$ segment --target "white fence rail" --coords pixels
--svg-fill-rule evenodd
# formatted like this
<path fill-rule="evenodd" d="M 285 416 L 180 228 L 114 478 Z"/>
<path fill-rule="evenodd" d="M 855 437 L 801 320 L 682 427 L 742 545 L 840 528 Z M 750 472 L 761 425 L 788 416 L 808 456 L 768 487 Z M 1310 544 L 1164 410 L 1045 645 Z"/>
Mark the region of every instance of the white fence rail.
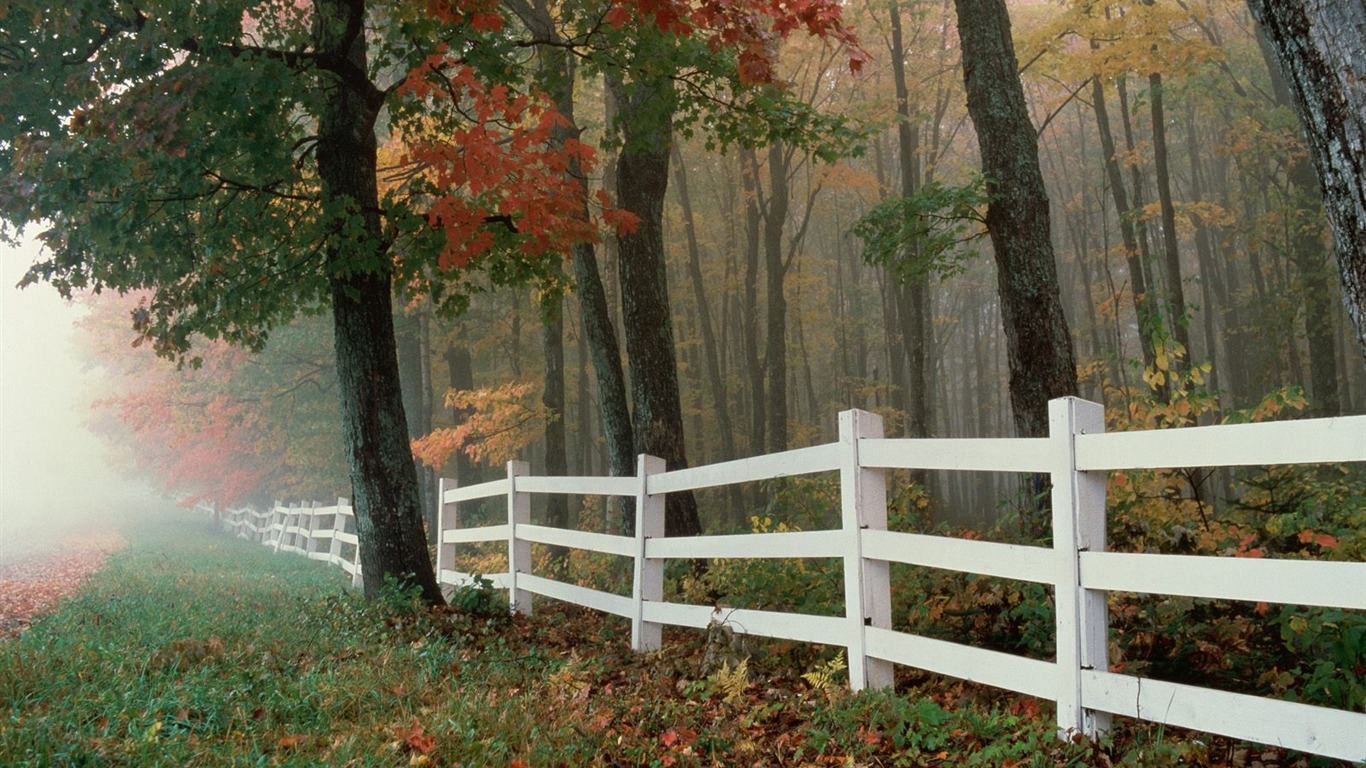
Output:
<path fill-rule="evenodd" d="M 1134 677 L 1109 671 L 1107 593 L 1135 592 L 1366 610 L 1366 563 L 1106 553 L 1105 484 L 1112 469 L 1366 462 L 1366 417 L 1104 434 L 1102 406 L 1069 397 L 1051 402 L 1048 438 L 922 440 L 884 439 L 880 416 L 856 410 L 840 414 L 838 442 L 766 456 L 668 472 L 660 459 L 641 455 L 635 478 L 531 477 L 526 462 L 509 462 L 507 478 L 463 488 L 443 478 L 439 491 L 436 574 L 442 585 L 460 586 L 474 577 L 454 569 L 459 545 L 496 541 L 506 546 L 508 569 L 485 577 L 508 592 L 512 610 L 530 612 L 535 594 L 629 618 L 633 649 L 658 649 L 664 624 L 700 628 L 724 620 L 740 633 L 845 647 L 853 689 L 889 686 L 897 663 L 1055 701 L 1060 732 L 1101 733 L 1115 714 L 1355 761 L 1366 761 L 1366 714 Z M 1048 584 L 1054 589 L 1056 659 L 1043 661 L 902 632 L 892 627 L 889 564 L 894 562 Z M 1052 548 L 1024 546 L 887 531 L 886 470 L 897 468 L 1048 473 L 1052 482 Z M 676 558 L 804 558 L 842 558 L 845 614 L 833 617 L 679 604 L 663 600 L 664 562 Z M 819 472 L 839 472 L 842 525 L 833 530 L 669 539 L 664 534 L 665 494 Z M 333 507 L 276 505 L 271 511 L 229 510 L 222 517 L 230 531 L 249 539 L 342 566 L 358 584 L 361 578 L 354 519 L 344 499 Z M 532 525 L 530 496 L 551 493 L 635 498 L 635 536 L 608 535 Z M 632 559 L 629 597 L 569 584 L 532 573 L 531 543 L 576 548 Z M 458 503 L 495 498 L 507 508 L 504 522 L 462 529 Z"/>
<path fill-rule="evenodd" d="M 360 586 L 362 577 L 358 539 L 354 514 L 346 499 L 338 499 L 336 505 L 323 507 L 315 503 L 285 505 L 277 501 L 269 511 L 259 511 L 249 507 L 225 509 L 219 516 L 219 524 L 232 535 L 272 547 L 278 552 L 291 552 L 340 567 L 352 577 L 352 586 Z"/>

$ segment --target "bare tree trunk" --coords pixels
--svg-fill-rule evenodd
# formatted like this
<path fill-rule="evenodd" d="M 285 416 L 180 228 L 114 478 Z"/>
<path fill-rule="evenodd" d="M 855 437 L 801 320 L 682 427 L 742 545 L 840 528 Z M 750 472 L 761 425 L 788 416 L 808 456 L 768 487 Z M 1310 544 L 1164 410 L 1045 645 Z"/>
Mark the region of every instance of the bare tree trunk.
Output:
<path fill-rule="evenodd" d="M 1249 7 L 1272 45 L 1306 132 L 1307 144 L 1316 169 L 1328 218 L 1334 235 L 1343 296 L 1363 357 L 1366 361 L 1366 172 L 1366 83 L 1366 0 L 1248 0 Z"/>
<path fill-rule="evenodd" d="M 1050 232 L 1048 199 L 1038 162 L 1037 135 L 1029 119 L 1010 32 L 1010 20 L 1004 0 L 955 0 L 962 43 L 964 76 L 969 111 L 975 125 L 990 200 L 986 217 L 995 255 L 1010 371 L 1010 395 L 1017 436 L 1038 437 L 1048 433 L 1048 400 L 1078 393 L 1072 341 L 1062 309 Z"/>
<path fill-rule="evenodd" d="M 752 149 L 743 149 L 740 154 L 742 166 L 741 172 L 745 211 L 746 236 L 745 247 L 745 269 L 741 303 L 742 325 L 741 339 L 750 393 L 750 454 L 757 455 L 764 453 L 766 416 L 763 363 L 759 352 L 757 283 L 760 262 L 762 217 L 759 206 L 757 177 L 758 169 L 757 157 Z"/>
<path fill-rule="evenodd" d="M 649 453 L 665 460 L 668 469 L 686 469 L 687 465 L 674 339 L 667 283 L 663 231 L 663 210 L 668 181 L 672 121 L 660 103 L 668 100 L 669 81 L 640 76 L 625 85 L 620 101 L 623 147 L 618 159 L 617 180 L 621 207 L 640 218 L 636 230 L 619 238 L 622 280 L 622 308 L 627 350 L 630 361 L 637 453 Z M 668 494 L 666 509 L 666 536 L 697 535 L 701 528 L 695 496 L 690 492 Z"/>
<path fill-rule="evenodd" d="M 1164 89 L 1161 74 L 1154 72 L 1149 75 L 1149 90 L 1156 179 L 1161 214 L 1164 255 L 1166 309 L 1170 319 L 1173 338 L 1184 348 L 1186 357 L 1180 365 L 1173 359 L 1172 371 L 1183 370 L 1188 367 L 1191 350 L 1187 313 L 1177 237 L 1174 205 L 1171 187 L 1168 150 L 1166 140 L 1166 123 L 1164 103 Z"/>
<path fill-rule="evenodd" d="M 567 440 L 565 419 L 566 414 L 563 300 L 557 292 L 543 299 L 540 309 L 542 316 L 542 346 L 544 366 L 544 384 L 541 404 L 547 409 L 548 417 L 545 426 L 545 471 L 548 476 L 564 476 L 568 474 Z M 569 518 L 568 497 L 563 494 L 550 494 L 546 500 L 546 524 L 552 527 L 566 528 Z M 567 556 L 568 550 L 563 547 L 551 547 L 552 559 L 560 561 Z"/>
<path fill-rule="evenodd" d="M 1152 305 L 1152 299 L 1146 278 L 1146 269 L 1143 261 L 1145 248 L 1141 248 L 1139 241 L 1140 234 L 1135 225 L 1135 213 L 1129 201 L 1113 136 L 1111 132 L 1104 87 L 1099 76 L 1092 78 L 1092 100 L 1110 188 L 1117 214 L 1128 267 L 1130 286 L 1138 324 L 1140 347 L 1145 368 L 1152 369 L 1155 365 L 1154 335 L 1159 321 L 1158 313 Z"/>
<path fill-rule="evenodd" d="M 1287 175 L 1291 185 L 1292 202 L 1297 214 L 1292 245 L 1292 262 L 1296 271 L 1298 294 L 1305 313 L 1305 327 L 1310 357 L 1310 412 L 1318 416 L 1334 416 L 1340 413 L 1336 351 L 1328 259 L 1316 224 L 1323 215 L 1315 172 L 1307 157 L 1297 154 L 1289 162 Z M 1258 37 L 1278 105 L 1292 109 L 1294 105 L 1289 85 L 1282 75 L 1267 36 L 1261 33 Z"/>
<path fill-rule="evenodd" d="M 788 399 L 787 394 L 787 340 L 786 336 L 787 304 L 784 290 L 786 270 L 782 245 L 789 207 L 788 173 L 790 168 L 790 155 L 783 144 L 774 141 L 768 148 L 769 192 L 763 218 L 764 225 L 763 238 L 766 281 L 766 333 L 765 364 L 768 387 L 766 397 L 767 449 L 771 454 L 787 450 Z"/>
<path fill-rule="evenodd" d="M 929 436 L 929 399 L 927 394 L 928 342 L 928 271 L 916 270 L 897 294 L 900 299 L 898 310 L 901 322 L 901 338 L 905 355 L 907 390 L 907 433 L 909 437 L 921 438 Z M 905 53 L 899 4 L 893 0 L 889 8 L 892 68 L 898 118 L 897 133 L 900 162 L 900 196 L 908 199 L 919 193 L 919 132 L 911 122 L 910 105 L 905 63 Z M 918 246 L 912 246 L 912 251 L 901 258 L 919 259 Z M 925 484 L 926 474 L 917 472 L 917 482 Z"/>

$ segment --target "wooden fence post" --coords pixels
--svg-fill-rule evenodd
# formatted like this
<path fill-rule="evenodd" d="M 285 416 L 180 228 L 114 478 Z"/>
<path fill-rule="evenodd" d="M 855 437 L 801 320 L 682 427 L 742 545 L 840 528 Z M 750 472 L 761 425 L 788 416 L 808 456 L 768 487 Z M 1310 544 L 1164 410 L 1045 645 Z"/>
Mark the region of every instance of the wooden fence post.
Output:
<path fill-rule="evenodd" d="M 308 523 L 306 527 L 301 526 L 305 531 L 305 538 L 302 555 L 311 560 L 318 540 L 314 536 L 319 517 L 318 510 L 320 506 L 317 501 L 310 501 L 301 506 L 301 516 L 306 514 Z"/>
<path fill-rule="evenodd" d="M 338 498 L 339 507 L 344 507 L 346 511 L 344 521 L 348 533 L 356 534 L 357 540 L 353 555 L 352 581 L 351 586 L 355 589 L 362 589 L 364 585 L 364 578 L 358 527 L 354 509 L 350 504 L 348 499 Z"/>
<path fill-rule="evenodd" d="M 1108 671 L 1108 636 L 1106 592 L 1081 588 L 1079 564 L 1079 551 L 1103 552 L 1106 539 L 1105 501 L 1107 473 L 1077 471 L 1076 435 L 1104 432 L 1104 406 L 1073 397 L 1049 401 L 1049 435 L 1055 446 L 1055 469 L 1051 472 L 1053 545 L 1057 563 L 1057 581 L 1055 587 L 1057 670 L 1058 674 L 1057 723 L 1062 739 L 1079 732 L 1093 738 L 1110 729 L 1110 714 L 1086 709 L 1082 695 L 1082 670 Z"/>
<path fill-rule="evenodd" d="M 274 535 L 274 539 L 272 543 L 274 551 L 278 554 L 283 538 L 287 520 L 286 513 L 286 509 L 279 500 L 276 500 L 272 508 L 271 521 L 270 525 L 271 531 Z M 276 529 L 277 519 L 279 527 Z"/>
<path fill-rule="evenodd" d="M 648 495 L 648 478 L 652 475 L 663 473 L 666 468 L 665 459 L 642 454 L 638 458 L 637 471 L 638 485 L 635 503 L 635 533 L 636 543 L 632 591 L 633 608 L 631 644 L 632 649 L 639 652 L 658 650 L 662 643 L 662 625 L 655 622 L 645 622 L 643 614 L 645 603 L 651 601 L 660 602 L 663 598 L 664 560 L 646 558 L 646 545 L 650 538 L 662 538 L 665 534 L 665 494 Z"/>
<path fill-rule="evenodd" d="M 329 562 L 334 565 L 339 565 L 343 562 L 341 556 L 343 543 L 337 535 L 345 531 L 345 519 L 343 515 L 343 508 L 346 500 L 338 497 L 332 524 L 333 535 L 329 548 Z"/>
<path fill-rule="evenodd" d="M 507 470 L 509 483 L 508 498 L 508 584 L 510 605 L 514 613 L 529 615 L 532 611 L 532 593 L 518 588 L 518 574 L 522 572 L 531 573 L 530 542 L 518 538 L 518 525 L 530 523 L 530 494 L 517 490 L 517 477 L 529 474 L 529 464 L 524 461 L 509 461 Z"/>
<path fill-rule="evenodd" d="M 445 534 L 448 529 L 458 529 L 458 505 L 454 503 L 448 505 L 445 500 L 447 492 L 458 486 L 458 479 L 438 478 L 436 553 L 436 579 L 446 598 L 450 599 L 452 585 L 443 581 L 443 570 L 453 570 L 456 557 L 456 545 L 445 543 Z"/>
<path fill-rule="evenodd" d="M 859 440 L 863 438 L 883 438 L 882 416 L 861 410 L 850 410 L 839 413 L 840 471 L 842 530 L 845 535 L 844 584 L 848 639 L 848 667 L 851 690 L 858 691 L 867 687 L 886 688 L 893 685 L 893 665 L 890 661 L 868 658 L 866 651 L 866 627 L 891 628 L 891 602 L 888 562 L 864 559 L 862 555 L 862 530 L 887 530 L 887 494 L 884 470 L 862 468 L 859 457 Z"/>

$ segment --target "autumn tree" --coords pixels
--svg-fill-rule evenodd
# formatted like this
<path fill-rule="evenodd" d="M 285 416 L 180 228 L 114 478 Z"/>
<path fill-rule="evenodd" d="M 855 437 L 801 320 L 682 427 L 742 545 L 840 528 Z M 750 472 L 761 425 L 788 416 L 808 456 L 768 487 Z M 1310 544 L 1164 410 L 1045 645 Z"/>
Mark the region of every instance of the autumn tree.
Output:
<path fill-rule="evenodd" d="M 136 332 L 167 357 L 191 362 L 190 343 L 196 335 L 259 349 L 275 326 L 301 311 L 328 308 L 333 316 L 337 375 L 368 596 L 390 579 L 417 588 L 430 603 L 442 601 L 426 549 L 417 483 L 401 401 L 391 308 L 396 263 L 406 278 L 460 267 L 503 244 L 517 256 L 505 270 L 512 272 L 581 229 L 552 201 L 567 185 L 540 181 L 563 153 L 539 153 L 555 119 L 547 108 L 524 120 L 531 101 L 485 86 L 475 65 L 442 52 L 472 46 L 486 55 L 473 62 L 504 76 L 501 18 L 487 7 L 436 3 L 427 8 L 370 9 L 362 0 L 217 4 L 189 9 L 171 2 L 133 8 L 92 0 L 57 7 L 35 2 L 9 8 L 0 44 L 4 121 L 0 126 L 0 215 L 14 226 L 42 222 L 49 258 L 31 271 L 28 280 L 48 279 L 65 293 L 83 289 L 152 290 L 132 318 Z M 415 141 L 409 184 L 381 201 L 378 189 L 377 137 L 382 121 L 434 114 L 453 143 Z"/>

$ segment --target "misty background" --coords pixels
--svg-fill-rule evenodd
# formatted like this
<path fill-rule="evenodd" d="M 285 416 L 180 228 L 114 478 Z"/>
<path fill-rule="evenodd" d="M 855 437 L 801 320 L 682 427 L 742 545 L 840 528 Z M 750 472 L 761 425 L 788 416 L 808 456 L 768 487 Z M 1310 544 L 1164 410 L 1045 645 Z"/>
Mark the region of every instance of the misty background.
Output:
<path fill-rule="evenodd" d="M 86 311 L 77 303 L 66 303 L 50 285 L 39 283 L 20 290 L 15 287 L 40 253 L 39 245 L 28 238 L 18 247 L 0 244 L 0 498 L 0 567 L 59 546 L 68 535 L 107 533 L 141 512 L 166 509 L 169 502 L 149 485 L 124 477 L 108 465 L 105 444 L 85 427 L 92 402 L 100 396 L 102 375 L 79 359 L 72 342 L 73 325 Z"/>

